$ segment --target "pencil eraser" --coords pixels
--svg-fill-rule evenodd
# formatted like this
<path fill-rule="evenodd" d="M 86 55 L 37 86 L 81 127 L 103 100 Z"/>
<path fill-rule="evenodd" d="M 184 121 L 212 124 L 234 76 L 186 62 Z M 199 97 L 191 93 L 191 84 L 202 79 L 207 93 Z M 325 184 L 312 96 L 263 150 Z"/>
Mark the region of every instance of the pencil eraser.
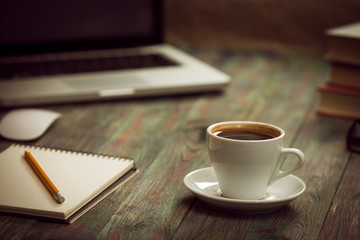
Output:
<path fill-rule="evenodd" d="M 66 200 L 65 199 L 58 191 L 55 195 L 54 193 L 54 198 L 55 198 L 57 202 L 62 203 Z"/>

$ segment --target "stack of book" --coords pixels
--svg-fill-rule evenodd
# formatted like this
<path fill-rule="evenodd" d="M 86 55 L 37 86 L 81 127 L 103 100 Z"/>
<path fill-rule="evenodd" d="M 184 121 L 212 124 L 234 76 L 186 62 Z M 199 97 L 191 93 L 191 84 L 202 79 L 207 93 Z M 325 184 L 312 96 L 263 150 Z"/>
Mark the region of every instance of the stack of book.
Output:
<path fill-rule="evenodd" d="M 326 33 L 326 37 L 328 45 L 326 54 L 326 58 L 331 62 L 331 72 L 329 81 L 317 87 L 320 94 L 320 101 L 317 109 L 319 113 L 328 115 L 351 118 L 360 118 L 360 22 L 351 24 L 327 30 Z"/>

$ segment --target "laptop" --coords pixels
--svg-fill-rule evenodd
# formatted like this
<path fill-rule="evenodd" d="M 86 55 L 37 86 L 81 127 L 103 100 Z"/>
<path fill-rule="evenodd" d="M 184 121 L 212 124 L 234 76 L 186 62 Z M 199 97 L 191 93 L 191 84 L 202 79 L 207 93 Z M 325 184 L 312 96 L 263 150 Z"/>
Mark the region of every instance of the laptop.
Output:
<path fill-rule="evenodd" d="M 229 82 L 229 76 L 182 51 L 170 45 L 163 43 L 163 9 L 162 2 L 158 0 L 130 0 L 126 1 L 82 0 L 73 1 L 69 0 L 56 1 L 40 0 L 36 1 L 18 0 L 2 0 L 0 6 L 0 107 L 16 107 L 70 102 L 91 101 L 138 97 L 193 93 L 208 91 L 222 91 Z"/>

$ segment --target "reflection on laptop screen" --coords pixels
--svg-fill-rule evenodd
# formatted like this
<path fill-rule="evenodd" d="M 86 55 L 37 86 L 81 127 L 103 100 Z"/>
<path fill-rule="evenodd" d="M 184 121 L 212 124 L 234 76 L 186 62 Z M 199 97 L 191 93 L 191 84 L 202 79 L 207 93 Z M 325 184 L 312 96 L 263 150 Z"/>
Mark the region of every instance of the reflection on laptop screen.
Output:
<path fill-rule="evenodd" d="M 131 0 L 127 1 L 111 0 L 64 0 L 60 1 L 46 0 L 37 0 L 33 1 L 23 0 L 2 0 L 0 4 L 0 30 L 1 34 L 0 43 L 0 49 L 1 53 L 21 53 L 21 51 L 30 52 L 49 51 L 73 49 L 79 47 L 84 49 L 96 46 L 100 48 L 105 45 L 109 47 L 132 46 L 146 43 L 151 44 L 161 41 L 160 22 L 160 4 L 154 4 L 153 0 Z"/>

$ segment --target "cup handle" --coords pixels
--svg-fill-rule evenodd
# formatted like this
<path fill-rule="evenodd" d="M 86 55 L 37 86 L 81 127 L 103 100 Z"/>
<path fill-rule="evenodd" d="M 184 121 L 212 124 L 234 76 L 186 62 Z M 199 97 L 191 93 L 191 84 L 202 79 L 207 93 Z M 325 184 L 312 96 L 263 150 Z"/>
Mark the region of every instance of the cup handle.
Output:
<path fill-rule="evenodd" d="M 295 148 L 283 148 L 280 153 L 279 160 L 271 178 L 270 179 L 268 185 L 270 185 L 276 181 L 277 180 L 290 174 L 299 169 L 303 166 L 305 158 L 304 153 L 301 151 Z M 280 170 L 285 161 L 287 155 L 288 155 L 293 153 L 296 157 L 296 163 L 290 168 L 284 171 Z"/>

